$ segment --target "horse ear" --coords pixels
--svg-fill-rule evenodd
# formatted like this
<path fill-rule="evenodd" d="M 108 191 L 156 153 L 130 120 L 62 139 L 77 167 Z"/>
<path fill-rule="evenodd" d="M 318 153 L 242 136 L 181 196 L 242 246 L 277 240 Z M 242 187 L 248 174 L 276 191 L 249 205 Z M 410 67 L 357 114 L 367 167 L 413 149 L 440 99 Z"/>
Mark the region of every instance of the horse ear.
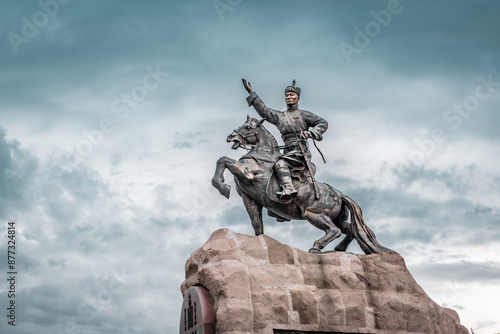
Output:
<path fill-rule="evenodd" d="M 258 125 L 256 126 L 261 126 L 265 120 L 266 119 L 261 119 L 258 123 Z"/>
<path fill-rule="evenodd" d="M 249 121 L 250 120 L 250 116 L 248 114 L 247 116 L 247 121 Z"/>

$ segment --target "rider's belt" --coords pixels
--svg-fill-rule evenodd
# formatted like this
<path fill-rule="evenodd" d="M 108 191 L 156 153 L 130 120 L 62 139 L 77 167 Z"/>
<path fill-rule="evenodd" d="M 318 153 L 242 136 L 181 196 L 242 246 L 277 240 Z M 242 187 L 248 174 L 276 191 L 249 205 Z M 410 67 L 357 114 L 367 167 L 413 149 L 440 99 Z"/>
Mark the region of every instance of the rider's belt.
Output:
<path fill-rule="evenodd" d="M 288 134 L 282 135 L 282 138 L 286 146 L 287 145 L 298 145 L 295 143 L 299 140 L 297 137 L 295 133 L 292 133 Z"/>

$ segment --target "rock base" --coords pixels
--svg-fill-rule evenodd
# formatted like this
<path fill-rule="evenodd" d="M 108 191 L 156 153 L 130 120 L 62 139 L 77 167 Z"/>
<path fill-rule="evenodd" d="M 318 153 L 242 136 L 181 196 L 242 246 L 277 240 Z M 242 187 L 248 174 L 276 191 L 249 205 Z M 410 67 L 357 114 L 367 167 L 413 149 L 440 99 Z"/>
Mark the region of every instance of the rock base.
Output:
<path fill-rule="evenodd" d="M 204 286 L 213 297 L 216 314 L 216 334 L 252 333 L 256 334 L 293 333 L 435 333 L 464 334 L 469 332 L 459 322 L 458 315 L 452 310 L 442 308 L 430 299 L 408 271 L 402 257 L 397 254 L 382 254 L 358 255 L 342 252 L 312 254 L 290 246 L 284 245 L 265 235 L 256 237 L 234 233 L 226 229 L 221 229 L 214 232 L 208 241 L 191 255 L 186 264 L 186 278 L 181 287 L 183 295 L 190 286 Z"/>

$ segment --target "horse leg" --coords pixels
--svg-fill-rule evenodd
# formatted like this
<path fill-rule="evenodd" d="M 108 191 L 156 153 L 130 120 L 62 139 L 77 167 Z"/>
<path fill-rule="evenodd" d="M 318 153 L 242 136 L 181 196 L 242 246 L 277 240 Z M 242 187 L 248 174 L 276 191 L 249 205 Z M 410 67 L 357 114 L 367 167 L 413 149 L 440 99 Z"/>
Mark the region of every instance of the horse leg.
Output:
<path fill-rule="evenodd" d="M 332 241 L 340 236 L 342 233 L 339 228 L 337 228 L 330 218 L 330 217 L 323 213 L 316 213 L 309 211 L 305 211 L 305 218 L 314 226 L 324 231 L 325 232 L 325 236 L 317 240 L 313 245 L 309 252 L 314 253 L 320 253 L 323 248 Z"/>
<path fill-rule="evenodd" d="M 238 189 L 238 194 L 242 197 L 244 205 L 251 220 L 251 223 L 254 230 L 256 236 L 260 235 L 264 233 L 262 216 L 262 212 L 263 206 L 259 203 Z"/>
<path fill-rule="evenodd" d="M 241 163 L 233 159 L 224 156 L 224 157 L 219 158 L 216 164 L 216 170 L 212 179 L 212 184 L 219 192 L 219 193 L 227 198 L 229 198 L 231 187 L 224 183 L 224 173 L 225 169 L 229 169 L 230 172 L 236 177 L 246 183 L 249 183 L 253 178 L 253 174 L 248 171 Z"/>
<path fill-rule="evenodd" d="M 335 225 L 342 231 L 345 235 L 344 239 L 335 247 L 335 251 L 345 251 L 354 238 L 352 233 L 350 224 L 348 220 L 349 214 L 348 208 L 346 207 L 345 203 L 342 203 L 341 210 L 337 217 L 333 220 Z"/>
<path fill-rule="evenodd" d="M 229 199 L 230 192 L 231 188 L 230 186 L 224 183 L 224 172 L 226 168 L 226 161 L 230 159 L 228 158 L 224 156 L 224 157 L 219 158 L 216 163 L 216 169 L 213 177 L 211 181 L 212 185 L 218 190 L 220 194 Z"/>

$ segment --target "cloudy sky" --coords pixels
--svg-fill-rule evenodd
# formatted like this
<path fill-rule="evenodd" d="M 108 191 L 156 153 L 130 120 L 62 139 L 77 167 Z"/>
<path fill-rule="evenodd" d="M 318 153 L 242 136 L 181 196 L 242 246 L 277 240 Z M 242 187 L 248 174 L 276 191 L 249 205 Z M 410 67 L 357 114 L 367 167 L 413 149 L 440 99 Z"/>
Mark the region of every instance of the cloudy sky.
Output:
<path fill-rule="evenodd" d="M 232 151 L 224 138 L 246 119 L 246 115 L 257 116 L 246 104 L 241 78 L 247 78 L 268 106 L 284 109 L 283 89 L 295 78 L 302 91 L 300 106 L 324 117 L 331 124 L 320 146 L 328 162 L 325 166 L 314 151 L 312 156 L 318 167 L 317 179 L 329 183 L 357 201 L 363 209 L 366 222 L 375 231 L 380 242 L 403 255 L 411 273 L 437 303 L 457 310 L 464 325 L 478 334 L 500 332 L 498 304 L 500 297 L 500 174 L 499 170 L 500 40 L 500 4 L 496 1 L 289 1 L 209 0 L 155 1 L 40 0 L 0 2 L 0 211 L 2 252 L 7 252 L 7 221 L 17 222 L 17 327 L 7 326 L 5 314 L 0 324 L 1 333 L 58 333 L 149 334 L 177 332 L 182 298 L 179 287 L 184 277 L 184 261 L 217 229 L 225 227 L 240 233 L 253 234 L 249 220 L 236 192 L 227 201 L 209 186 L 217 158 L 224 155 L 237 159 L 244 151 Z M 265 232 L 279 241 L 307 250 L 323 233 L 302 220 L 282 224 L 265 217 Z M 6 280 L 0 286 L 1 309 L 8 304 Z M 8 265 L 2 259 L 0 269 L 6 274 Z M 355 244 L 348 251 L 362 253 Z"/>

